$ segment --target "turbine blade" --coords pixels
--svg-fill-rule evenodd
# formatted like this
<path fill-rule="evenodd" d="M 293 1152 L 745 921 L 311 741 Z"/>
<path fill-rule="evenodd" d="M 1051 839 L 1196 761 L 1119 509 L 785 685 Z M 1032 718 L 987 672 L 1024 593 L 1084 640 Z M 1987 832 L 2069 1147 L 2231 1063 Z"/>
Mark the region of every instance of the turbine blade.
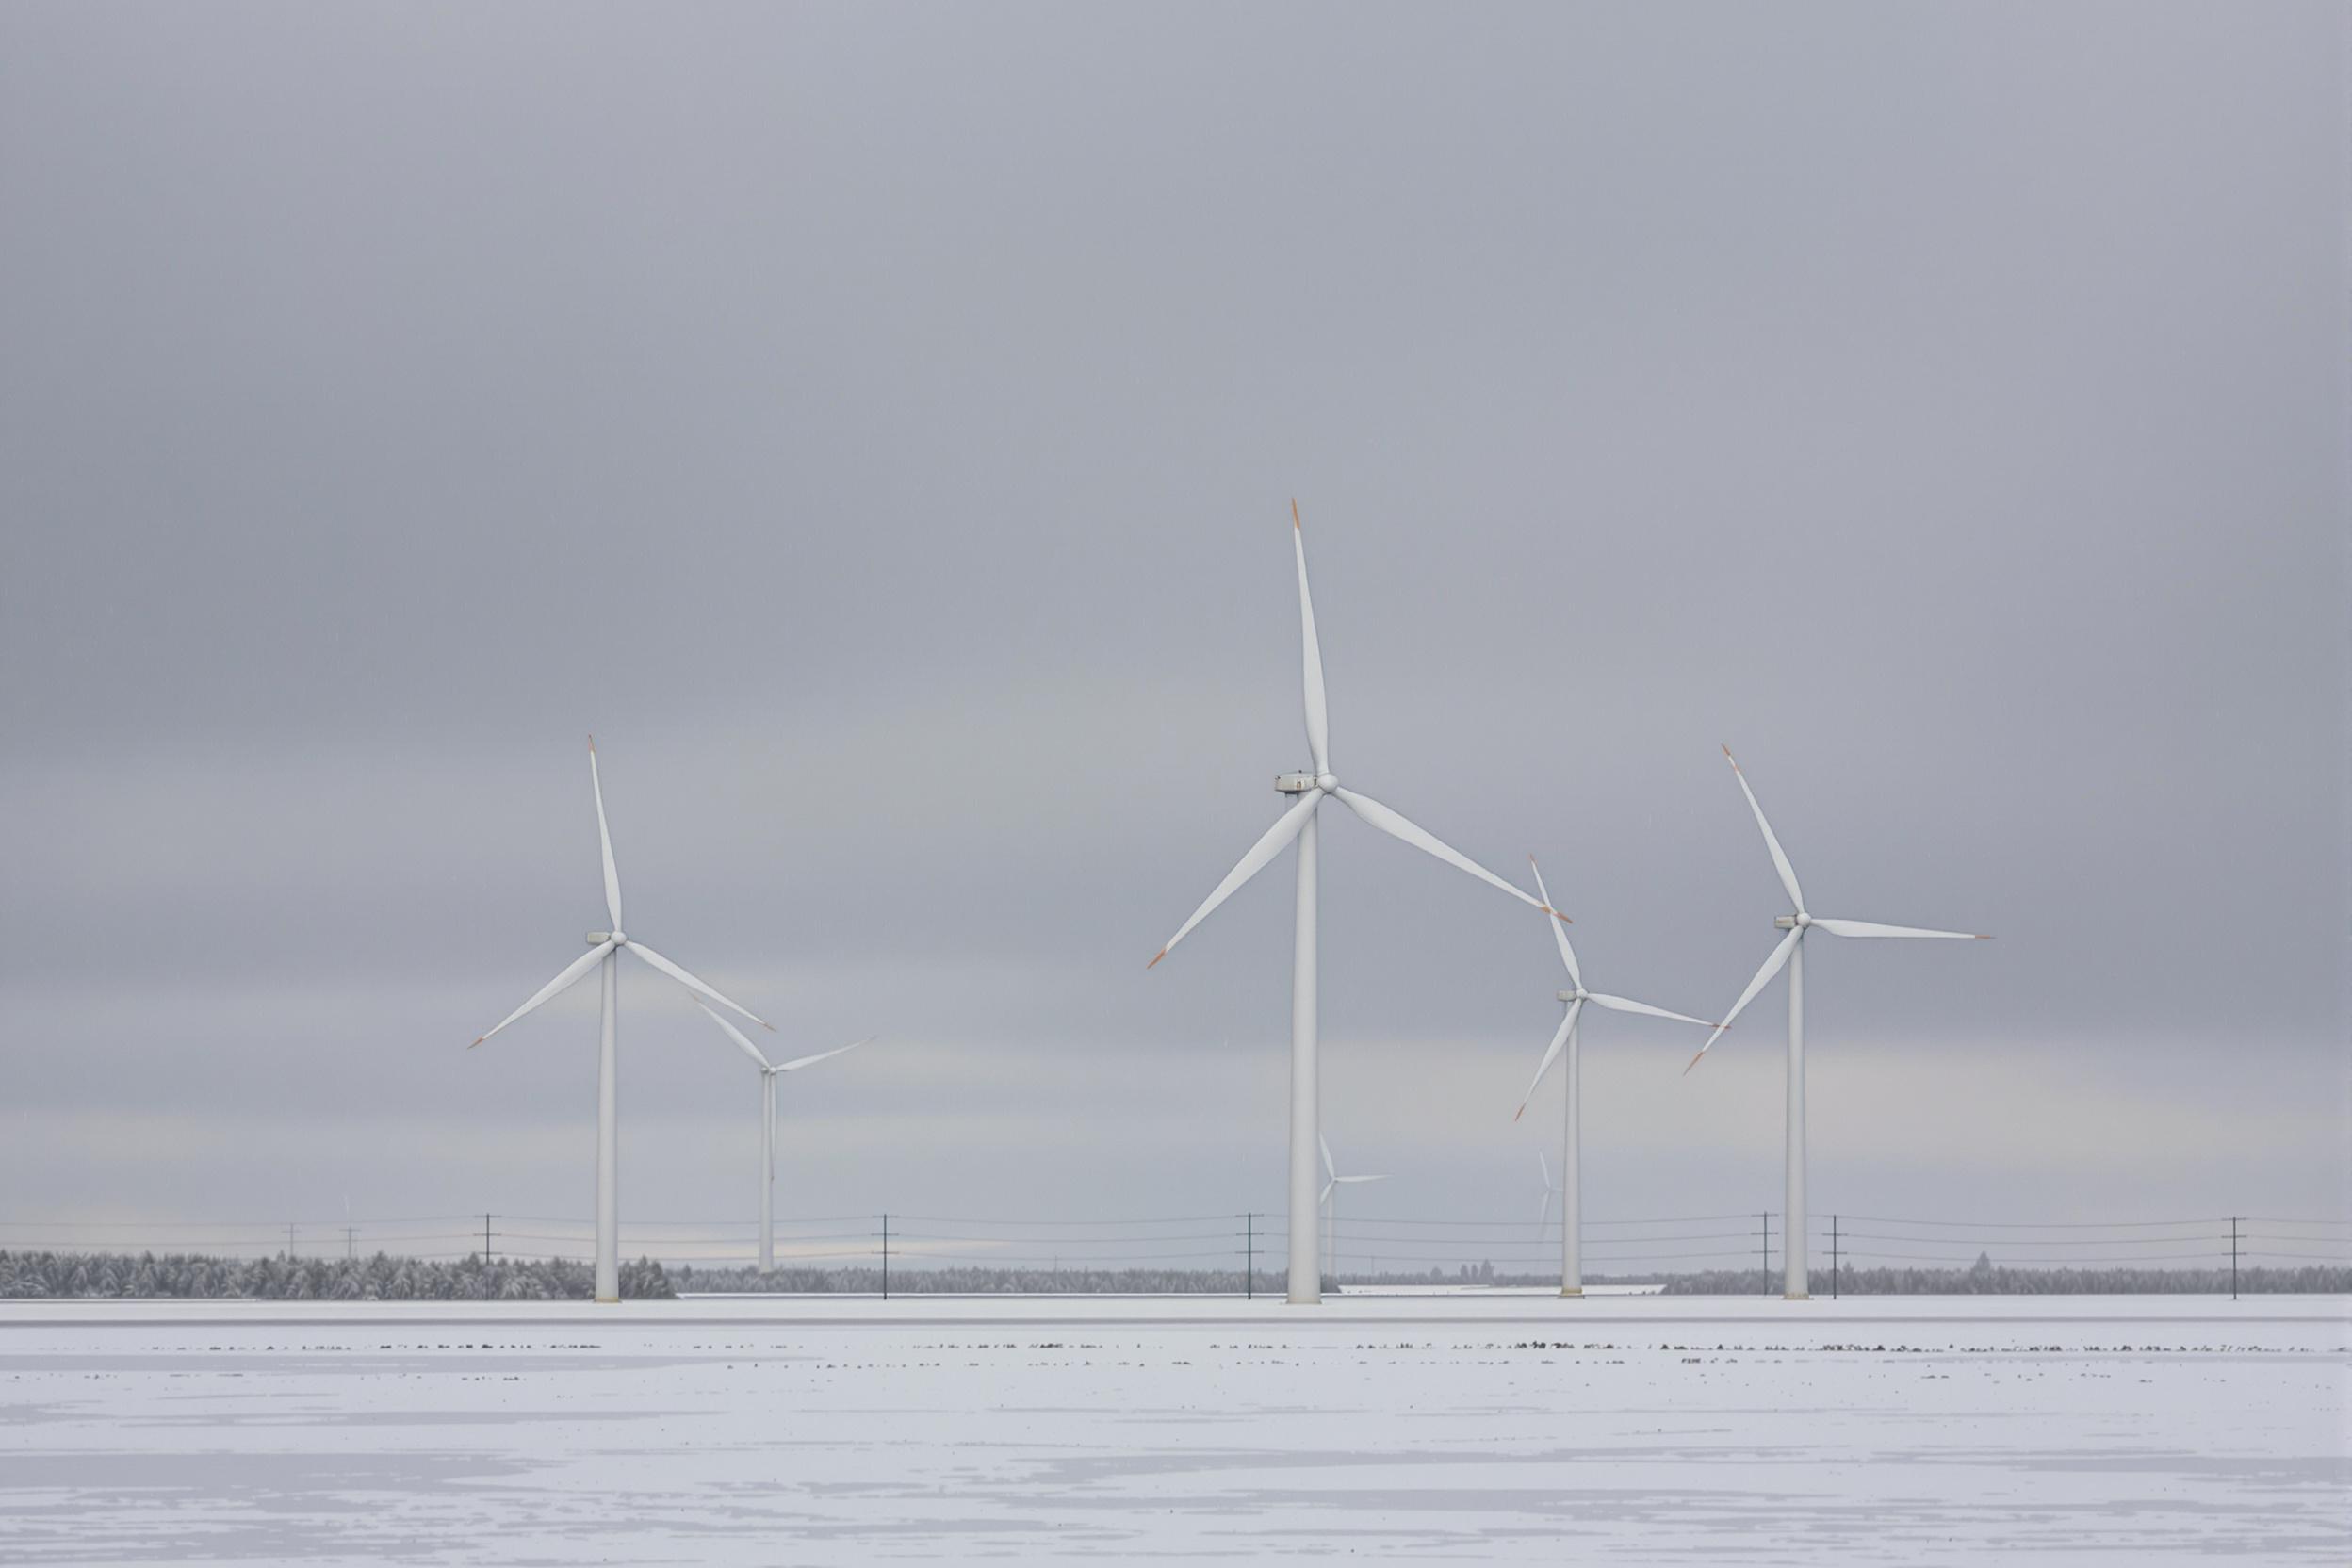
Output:
<path fill-rule="evenodd" d="M 1513 1121 L 1521 1119 L 1533 1094 L 1553 1063 L 1560 1055 L 1580 1014 L 1582 1003 L 1580 999 L 1571 1003 L 1523 1097 L 1520 1106 L 1514 1113 Z"/>
<path fill-rule="evenodd" d="M 1892 925 L 1866 922 L 1816 918 L 1812 922 L 1812 925 L 1838 937 L 1970 939 L 1990 939 L 1988 935 Z"/>
<path fill-rule="evenodd" d="M 1388 1174 L 1371 1174 L 1342 1176 L 1334 1178 L 1335 1182 L 1347 1184 L 1368 1183 L 1390 1179 Z"/>
<path fill-rule="evenodd" d="M 1537 1224 L 1540 1226 L 1547 1222 L 1550 1199 L 1552 1195 L 1551 1190 L 1547 1187 L 1541 1197 Z"/>
<path fill-rule="evenodd" d="M 1702 1027 L 1711 1027 L 1708 1021 L 1677 1013 L 1624 998 L 1592 992 L 1588 999 L 1598 1005 L 1612 1010 L 1658 1017 L 1693 1024 Z"/>
<path fill-rule="evenodd" d="M 1540 1171 L 1544 1187 L 1548 1190 L 1553 1184 L 1549 1174 L 1547 1158 L 1544 1152 L 1539 1150 L 1538 1154 Z"/>
<path fill-rule="evenodd" d="M 1331 792 L 1368 825 L 1498 888 L 1525 903 L 1564 920 L 1545 903 L 1530 895 L 1455 850 L 1391 808 L 1358 792 L 1342 788 Z"/>
<path fill-rule="evenodd" d="M 711 1019 L 764 1072 L 773 1070 L 772 1065 L 757 1046 L 727 1019 L 710 1006 L 698 994 L 690 998 L 694 1004 Z"/>
<path fill-rule="evenodd" d="M 1336 1181 L 1336 1173 L 1327 1139 L 1318 1132 L 1318 1142 L 1324 1166 L 1328 1176 Z"/>
<path fill-rule="evenodd" d="M 1722 1021 L 1715 1025 L 1707 1041 L 1685 1070 L 1686 1075 L 1707 1053 L 1744 1008 L 1784 966 L 1803 935 L 1802 929 L 1790 929 L 1774 948 Z"/>
<path fill-rule="evenodd" d="M 1584 988 L 1577 961 L 1563 925 L 1556 920 L 1551 925 L 1560 956 L 1575 988 L 1580 990 Z M 1537 882 L 1542 905 L 1548 910 L 1553 907 L 1534 856 L 1530 853 L 1529 861 Z"/>
<path fill-rule="evenodd" d="M 793 1071 L 855 1049 L 879 1037 L 870 1036 L 846 1045 L 798 1058 L 780 1064 L 776 1070 L 778 1073 Z"/>
<path fill-rule="evenodd" d="M 1317 775 L 1328 772 L 1328 718 L 1324 673 L 1309 588 L 1303 548 L 1303 533 L 1295 497 L 1292 501 L 1294 536 L 1302 625 L 1303 678 L 1305 727 L 1311 756 Z"/>
<path fill-rule="evenodd" d="M 1318 1199 L 1318 1207 L 1327 1205 L 1336 1183 L 1335 1177 L 1325 1184 Z"/>
<path fill-rule="evenodd" d="M 624 931 L 618 875 L 600 786 L 596 754 L 592 735 L 589 740 L 592 778 L 600 839 L 605 894 L 612 931 Z"/>
<path fill-rule="evenodd" d="M 567 966 L 537 992 L 491 1029 L 477 1038 L 468 1049 L 479 1045 L 506 1027 L 537 1008 L 582 978 L 614 945 L 608 940 L 592 949 Z"/>
<path fill-rule="evenodd" d="M 632 939 L 626 944 L 627 950 L 703 997 L 721 1004 L 774 1032 L 774 1026 L 729 999 L 679 966 L 649 948 Z"/>
<path fill-rule="evenodd" d="M 1805 906 L 1804 898 L 1793 868 L 1772 830 L 1736 760 L 1725 745 L 1722 749 L 1731 766 L 1762 833 L 1781 881 L 1795 908 L 1802 911 Z"/>
<path fill-rule="evenodd" d="M 1298 836 L 1309 816 L 1318 808 L 1321 791 L 1306 791 L 1264 834 L 1146 967 L 1153 967 L 1229 895 L 1253 876 Z"/>

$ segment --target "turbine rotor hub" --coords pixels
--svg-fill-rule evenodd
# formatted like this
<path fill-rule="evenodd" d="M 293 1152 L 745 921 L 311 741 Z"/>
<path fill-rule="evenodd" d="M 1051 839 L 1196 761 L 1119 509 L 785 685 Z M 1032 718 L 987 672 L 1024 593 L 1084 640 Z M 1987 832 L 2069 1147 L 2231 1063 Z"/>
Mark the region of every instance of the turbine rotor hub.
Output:
<path fill-rule="evenodd" d="M 1796 927 L 1801 930 L 1808 928 L 1813 922 L 1810 914 L 1801 910 L 1795 916 Z"/>
<path fill-rule="evenodd" d="M 1326 792 L 1335 792 L 1340 784 L 1335 774 L 1325 772 L 1315 777 L 1315 787 Z"/>

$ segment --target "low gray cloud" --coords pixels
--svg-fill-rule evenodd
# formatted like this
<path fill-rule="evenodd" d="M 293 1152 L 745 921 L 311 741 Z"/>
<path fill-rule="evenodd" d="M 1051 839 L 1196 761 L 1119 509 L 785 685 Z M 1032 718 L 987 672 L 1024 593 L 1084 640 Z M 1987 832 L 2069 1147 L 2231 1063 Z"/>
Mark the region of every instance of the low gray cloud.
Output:
<path fill-rule="evenodd" d="M 0 679 L 1 1182 L 14 1215 L 244 1215 L 349 1189 L 375 1210 L 587 1205 L 594 1060 L 586 991 L 472 1054 L 462 1049 L 602 925 L 583 736 L 597 733 L 633 929 L 815 1047 L 883 1030 L 795 1109 L 785 1202 L 1156 1213 L 1280 1201 L 1289 882 L 1278 865 L 1149 975 L 1142 964 L 1274 813 L 1270 775 L 1301 762 L 1288 499 L 1304 506 L 1342 773 L 1508 875 L 1537 850 L 1596 979 L 1685 1011 L 1720 1012 L 1769 945 L 1780 893 L 1716 743 L 1734 743 L 1821 910 L 1999 933 L 1971 948 L 1838 947 L 1813 966 L 1817 1204 L 1869 1191 L 1910 1213 L 2345 1213 L 2346 749 L 2343 19 L 2330 6 L 1672 10 L 635 8 L 11 7 L 0 22 Z M 1344 819 L 1325 831 L 1327 1109 L 1399 1214 L 1514 1206 L 1549 1117 L 1508 1118 L 1554 1021 L 1555 958 L 1527 910 Z M 1777 1202 L 1777 992 L 1689 1080 L 1673 1029 L 1616 1020 L 1592 1041 L 1594 1207 Z M 753 1131 L 740 1058 L 649 975 L 626 990 L 629 1209 L 693 1215 L 741 1208 Z"/>

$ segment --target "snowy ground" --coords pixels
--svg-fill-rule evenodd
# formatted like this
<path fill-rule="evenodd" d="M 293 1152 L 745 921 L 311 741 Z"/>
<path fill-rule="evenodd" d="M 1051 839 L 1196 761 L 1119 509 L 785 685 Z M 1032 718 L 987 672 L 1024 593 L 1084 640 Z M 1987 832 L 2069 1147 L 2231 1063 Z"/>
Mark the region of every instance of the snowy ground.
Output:
<path fill-rule="evenodd" d="M 708 1299 L 625 1306 L 0 1302 L 0 1562 L 799 1563 L 1339 1556 L 1460 1561 L 2139 1563 L 2169 1558 L 2338 1564 L 2352 1560 L 2352 1307 L 2344 1298 L 1885 1298 L 1792 1305 L 1767 1299 L 1455 1295 L 1340 1298 L 1319 1310 L 1204 1298 Z"/>

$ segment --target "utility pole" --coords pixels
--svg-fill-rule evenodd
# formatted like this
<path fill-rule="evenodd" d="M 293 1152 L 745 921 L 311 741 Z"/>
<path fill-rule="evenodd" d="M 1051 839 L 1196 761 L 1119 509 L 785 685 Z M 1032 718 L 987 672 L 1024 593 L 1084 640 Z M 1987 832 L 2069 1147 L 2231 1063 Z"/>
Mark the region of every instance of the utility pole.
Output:
<path fill-rule="evenodd" d="M 1760 1245 L 1764 1287 L 1764 1293 L 1768 1296 L 1772 1294 L 1770 1257 L 1770 1233 L 1769 1224 L 1770 1215 L 1768 1211 L 1760 1216 Z"/>
<path fill-rule="evenodd" d="M 2238 1273 L 2239 1245 L 2239 1217 L 2233 1216 L 2231 1219 L 2231 1300 L 2237 1300 L 2239 1289 Z"/>
<path fill-rule="evenodd" d="M 355 1227 L 347 1224 L 345 1228 L 347 1240 L 347 1262 L 355 1260 Z"/>
<path fill-rule="evenodd" d="M 1838 1217 L 1833 1213 L 1832 1221 L 1832 1267 L 1833 1299 L 1837 1299 L 1838 1293 Z"/>
<path fill-rule="evenodd" d="M 881 1274 L 882 1299 L 889 1300 L 889 1217 L 886 1213 L 881 1216 L 882 1262 Z"/>
<path fill-rule="evenodd" d="M 492 1214 L 486 1211 L 483 1215 L 483 1226 L 482 1287 L 482 1298 L 488 1300 L 490 1294 L 489 1264 L 490 1260 Z"/>
<path fill-rule="evenodd" d="M 1254 1299 L 1254 1212 L 1245 1215 L 1245 1299 Z"/>

